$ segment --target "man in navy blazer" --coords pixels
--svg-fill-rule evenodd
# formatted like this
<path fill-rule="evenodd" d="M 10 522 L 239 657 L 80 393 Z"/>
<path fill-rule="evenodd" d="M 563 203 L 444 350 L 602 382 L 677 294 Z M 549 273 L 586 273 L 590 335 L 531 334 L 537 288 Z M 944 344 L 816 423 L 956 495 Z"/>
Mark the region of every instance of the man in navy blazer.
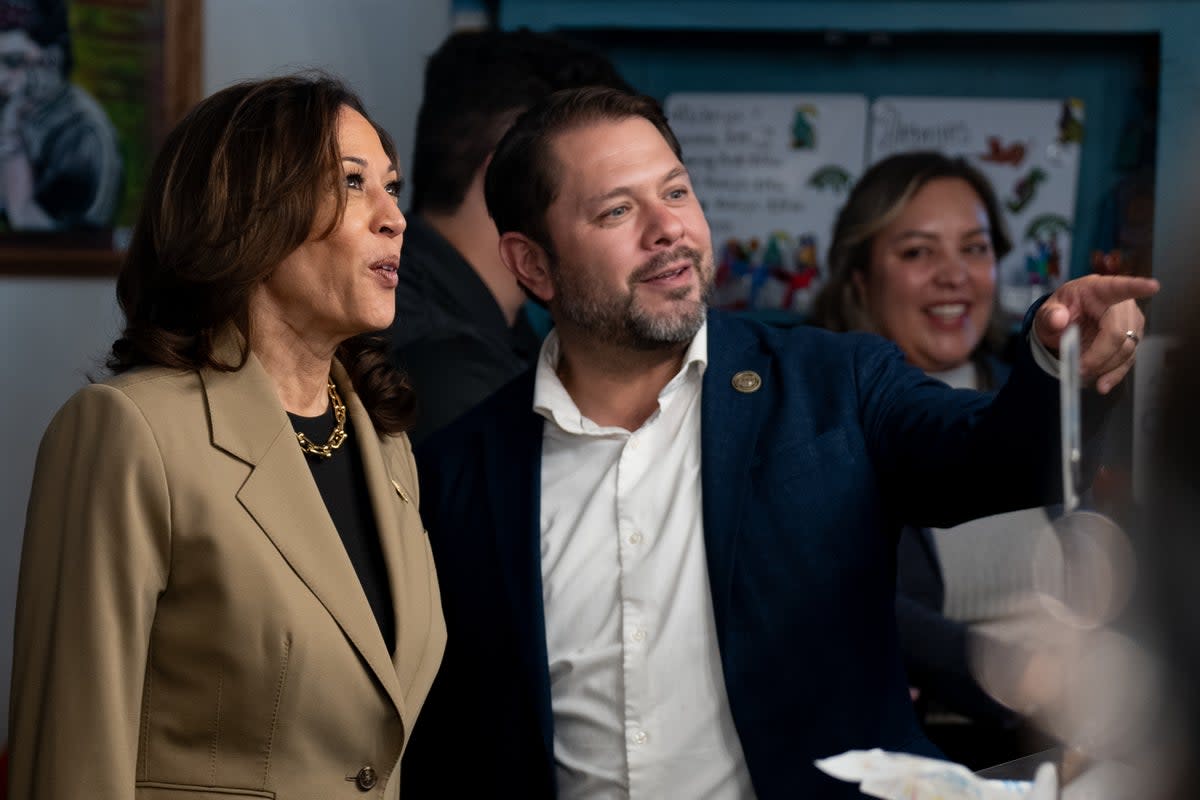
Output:
<path fill-rule="evenodd" d="M 1052 501 L 1058 491 L 1056 346 L 1070 321 L 1082 327 L 1085 378 L 1107 393 L 1128 371 L 1144 323 L 1133 299 L 1152 295 L 1158 284 L 1148 279 L 1090 277 L 1067 283 L 1026 318 L 1030 343 L 997 396 L 950 390 L 905 363 L 899 350 L 876 336 L 769 327 L 705 308 L 714 275 L 710 234 L 670 129 L 654 101 L 607 89 L 560 91 L 524 115 L 500 143 L 486 177 L 487 203 L 501 233 L 501 257 L 529 292 L 547 304 L 557 324 L 534 367 L 418 450 L 423 509 L 441 584 L 449 639 L 443 665 L 403 762 L 405 797 L 646 797 L 781 798 L 858 796 L 857 789 L 820 774 L 812 761 L 848 750 L 871 748 L 937 754 L 918 731 L 897 647 L 893 606 L 896 532 L 901 523 L 946 527 L 966 519 Z"/>

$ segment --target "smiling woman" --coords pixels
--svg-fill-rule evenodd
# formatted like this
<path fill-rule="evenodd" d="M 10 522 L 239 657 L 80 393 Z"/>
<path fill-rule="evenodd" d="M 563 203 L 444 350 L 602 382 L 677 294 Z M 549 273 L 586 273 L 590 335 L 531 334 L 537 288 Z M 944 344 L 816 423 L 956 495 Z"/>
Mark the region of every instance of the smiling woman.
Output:
<path fill-rule="evenodd" d="M 1012 247 L 993 189 L 983 174 L 964 161 L 932 151 L 898 154 L 874 165 L 857 183 L 837 219 L 829 254 L 830 279 L 816 300 L 812 322 L 835 331 L 869 330 L 896 340 L 910 362 L 930 373 L 957 369 L 984 355 L 989 336 L 995 297 L 996 264 Z M 992 384 L 984 362 L 977 377 L 984 388 Z"/>
<path fill-rule="evenodd" d="M 417 508 L 418 484 L 405 430 L 414 410 L 411 392 L 370 333 L 390 325 L 405 220 L 396 203 L 399 174 L 392 145 L 348 88 L 325 75 L 300 75 L 237 84 L 202 101 L 169 136 L 153 168 L 143 209 L 117 285 L 126 324 L 107 361 L 115 376 L 79 391 L 57 414 L 43 438 L 32 489 L 20 575 L 13 675 L 11 789 L 15 797 L 42 798 L 247 795 L 257 797 L 342 796 L 349 786 L 397 798 L 399 760 L 441 659 L 445 636 L 437 584 Z"/>
<path fill-rule="evenodd" d="M 923 185 L 872 241 L 871 268 L 853 272 L 855 288 L 869 317 L 876 321 L 879 332 L 897 342 L 916 366 L 933 373 L 955 368 L 969 359 L 984 334 L 995 298 L 996 261 L 986 207 L 971 185 L 961 178 L 936 178 Z"/>

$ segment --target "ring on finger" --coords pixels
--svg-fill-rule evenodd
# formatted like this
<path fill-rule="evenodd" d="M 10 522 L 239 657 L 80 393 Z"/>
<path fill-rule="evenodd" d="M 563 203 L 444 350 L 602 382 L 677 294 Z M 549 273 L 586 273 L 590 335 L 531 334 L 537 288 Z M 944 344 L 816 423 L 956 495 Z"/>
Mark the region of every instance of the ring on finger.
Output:
<path fill-rule="evenodd" d="M 1135 347 L 1140 343 L 1140 337 L 1134 330 L 1130 329 L 1125 332 L 1124 335 L 1128 340 L 1132 341 Z"/>

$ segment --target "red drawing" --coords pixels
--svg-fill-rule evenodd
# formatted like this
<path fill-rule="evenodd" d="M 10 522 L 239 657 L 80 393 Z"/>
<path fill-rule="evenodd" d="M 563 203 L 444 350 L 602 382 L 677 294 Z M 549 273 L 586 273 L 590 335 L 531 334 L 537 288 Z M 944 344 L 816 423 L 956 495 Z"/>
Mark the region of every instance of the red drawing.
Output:
<path fill-rule="evenodd" d="M 998 136 L 989 136 L 987 140 L 988 146 L 988 152 L 980 155 L 980 159 L 987 162 L 1010 165 L 1015 167 L 1020 165 L 1024 160 L 1026 153 L 1025 143 L 1018 141 L 1005 145 Z"/>

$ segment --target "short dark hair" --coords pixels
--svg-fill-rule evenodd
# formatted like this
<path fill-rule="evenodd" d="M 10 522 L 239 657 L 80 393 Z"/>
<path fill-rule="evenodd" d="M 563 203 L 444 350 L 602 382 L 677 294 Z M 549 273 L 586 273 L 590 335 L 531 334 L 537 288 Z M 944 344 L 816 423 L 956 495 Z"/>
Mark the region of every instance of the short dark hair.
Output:
<path fill-rule="evenodd" d="M 45 50 L 58 46 L 60 58 L 54 65 L 59 74 L 63 76 L 69 75 L 73 66 L 73 52 L 66 0 L 0 0 L 0 33 L 20 29 L 39 47 Z"/>
<path fill-rule="evenodd" d="M 681 147 L 657 101 L 650 97 L 619 90 L 597 87 L 557 91 L 520 116 L 498 145 L 485 177 L 485 197 L 489 213 L 501 234 L 516 231 L 530 237 L 548 252 L 553 254 L 553 244 L 545 223 L 546 212 L 558 195 L 561 167 L 553 152 L 553 139 L 567 131 L 598 122 L 642 118 L 653 124 L 677 156 L 681 158 Z"/>
<path fill-rule="evenodd" d="M 430 58 L 426 68 L 422 103 L 418 113 L 411 176 L 413 211 L 453 212 L 460 206 L 473 177 L 512 122 L 523 111 L 557 89 L 593 85 L 630 89 L 605 56 L 561 37 L 522 29 L 517 31 L 478 31 L 457 33 L 449 37 Z"/>
<path fill-rule="evenodd" d="M 339 80 L 321 73 L 306 73 L 235 84 L 204 99 L 171 131 L 154 161 L 130 244 L 117 283 L 118 300 L 126 319 L 122 334 L 113 344 L 106 365 L 116 374 L 146 363 L 176 368 L 234 371 L 246 364 L 251 338 L 249 307 L 252 293 L 277 266 L 312 235 L 324 202 L 332 194 L 336 199 L 336 212 L 319 236 L 328 236 L 340 224 L 346 204 L 337 138 L 339 115 L 345 106 L 367 116 L 359 98 Z M 379 337 L 358 336 L 343 342 L 337 353 L 379 431 L 396 432 L 410 424 L 414 401 L 400 374 L 393 371 Z M 225 363 L 213 352 L 217 340 L 232 325 L 244 334 L 239 363 Z M 395 147 L 385 131 L 372 122 L 388 157 L 395 161 Z"/>
<path fill-rule="evenodd" d="M 815 301 L 812 322 L 835 331 L 871 329 L 859 304 L 853 277 L 856 272 L 865 272 L 870 265 L 874 238 L 897 216 L 920 189 L 935 179 L 958 178 L 968 183 L 983 203 L 988 220 L 992 247 L 998 261 L 1011 251 L 1012 244 L 994 189 L 982 172 L 960 157 L 950 157 L 937 151 L 916 151 L 895 154 L 872 165 L 857 182 L 837 216 L 827 259 L 828 279 Z"/>

